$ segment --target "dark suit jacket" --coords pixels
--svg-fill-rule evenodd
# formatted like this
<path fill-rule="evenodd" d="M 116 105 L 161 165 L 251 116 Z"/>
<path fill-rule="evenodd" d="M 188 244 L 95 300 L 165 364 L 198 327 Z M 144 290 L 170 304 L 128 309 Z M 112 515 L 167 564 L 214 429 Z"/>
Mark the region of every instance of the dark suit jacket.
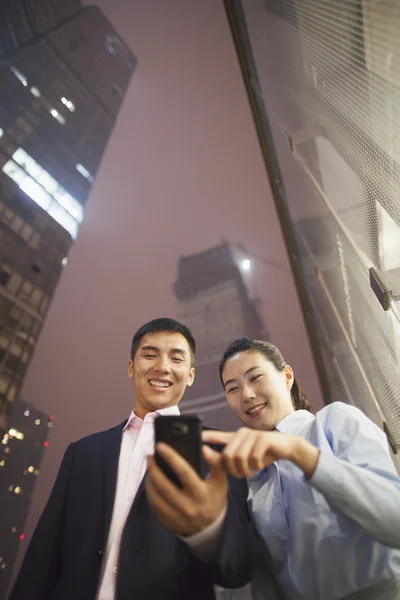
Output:
<path fill-rule="evenodd" d="M 51 494 L 28 547 L 21 570 L 10 596 L 10 600 L 95 600 L 100 578 L 102 558 L 105 550 L 113 508 L 122 431 L 125 422 L 107 431 L 92 435 L 70 445 L 65 454 Z M 231 480 L 228 508 L 221 544 L 215 561 L 207 563 L 196 557 L 181 540 L 159 522 L 148 507 L 143 482 L 135 498 L 124 528 L 120 551 L 116 593 L 116 600 L 214 600 L 213 583 L 225 587 L 241 587 L 249 581 L 251 576 L 251 536 L 246 505 L 247 487 L 245 480 Z"/>

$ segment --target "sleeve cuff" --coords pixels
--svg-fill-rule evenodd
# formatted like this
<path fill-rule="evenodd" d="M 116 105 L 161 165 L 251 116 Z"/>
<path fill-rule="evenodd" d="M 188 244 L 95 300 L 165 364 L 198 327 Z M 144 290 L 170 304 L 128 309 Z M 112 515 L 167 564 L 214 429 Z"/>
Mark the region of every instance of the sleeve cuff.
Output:
<path fill-rule="evenodd" d="M 201 531 L 190 536 L 178 536 L 190 549 L 205 558 L 210 558 L 215 554 L 223 528 L 225 518 L 227 511 L 227 506 L 226 504 L 223 510 L 214 522 Z"/>
<path fill-rule="evenodd" d="M 326 452 L 320 452 L 319 460 L 313 475 L 306 480 L 310 485 L 325 495 L 331 495 L 336 496 L 338 490 L 342 483 L 342 473 L 340 468 L 338 468 L 338 459 Z"/>

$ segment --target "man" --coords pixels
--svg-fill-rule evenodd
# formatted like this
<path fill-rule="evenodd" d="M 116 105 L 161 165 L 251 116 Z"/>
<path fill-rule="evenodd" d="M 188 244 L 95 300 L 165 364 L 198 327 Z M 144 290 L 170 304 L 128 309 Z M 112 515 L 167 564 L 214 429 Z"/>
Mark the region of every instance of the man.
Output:
<path fill-rule="evenodd" d="M 157 414 L 179 414 L 178 404 L 187 386 L 191 386 L 194 380 L 195 342 L 189 330 L 176 320 L 160 318 L 143 325 L 134 335 L 127 374 L 134 384 L 136 404 L 128 420 L 110 430 L 92 435 L 69 445 L 48 502 L 36 528 L 9 600 L 210 600 L 214 598 L 213 584 L 229 587 L 240 587 L 249 581 L 251 568 L 249 554 L 250 537 L 246 509 L 247 487 L 243 481 L 231 481 L 228 489 L 227 478 L 211 450 L 205 456 L 210 465 L 210 474 L 204 481 L 191 472 L 190 486 L 184 476 L 184 502 L 177 507 L 184 521 L 164 520 L 164 526 L 150 509 L 144 488 L 146 457 L 154 452 L 153 423 Z M 218 539 L 218 547 L 201 539 L 212 524 L 222 519 L 224 523 Z"/>

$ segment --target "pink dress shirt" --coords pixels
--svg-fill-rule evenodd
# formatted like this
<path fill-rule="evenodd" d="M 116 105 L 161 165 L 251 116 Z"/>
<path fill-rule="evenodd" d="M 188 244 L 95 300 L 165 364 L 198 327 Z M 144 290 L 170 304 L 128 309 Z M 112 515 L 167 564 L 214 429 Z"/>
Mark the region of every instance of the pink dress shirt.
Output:
<path fill-rule="evenodd" d="M 146 415 L 143 421 L 132 411 L 127 423 L 123 429 L 118 467 L 116 491 L 110 528 L 106 548 L 97 600 L 115 600 L 116 579 L 118 571 L 119 550 L 125 522 L 147 467 L 146 456 L 154 453 L 154 420 L 158 414 L 165 415 L 180 415 L 178 406 L 172 406 Z M 212 524 L 201 532 L 186 538 L 181 538 L 191 549 L 205 559 L 213 554 L 217 545 L 221 532 L 226 511 L 226 507 L 219 518 Z"/>
<path fill-rule="evenodd" d="M 111 522 L 103 564 L 101 582 L 98 594 L 98 600 L 114 600 L 116 579 L 118 568 L 119 551 L 123 529 L 132 504 L 146 470 L 146 456 L 154 453 L 154 420 L 157 414 L 168 415 L 176 415 L 180 414 L 177 406 L 172 406 L 146 415 L 143 421 L 132 411 L 128 421 L 123 430 L 121 444 L 118 467 L 116 491 Z"/>

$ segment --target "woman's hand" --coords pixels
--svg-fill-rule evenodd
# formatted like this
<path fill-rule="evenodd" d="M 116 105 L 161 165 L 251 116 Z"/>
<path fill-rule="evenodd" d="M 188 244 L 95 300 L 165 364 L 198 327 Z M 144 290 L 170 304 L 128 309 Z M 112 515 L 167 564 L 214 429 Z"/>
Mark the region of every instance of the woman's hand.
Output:
<path fill-rule="evenodd" d="M 250 477 L 254 471 L 258 471 L 270 465 L 277 460 L 284 459 L 291 461 L 299 467 L 308 478 L 312 476 L 316 468 L 319 457 L 319 450 L 298 435 L 274 432 L 254 430 L 244 427 L 233 433 L 206 430 L 202 434 L 202 442 L 224 445 L 225 447 L 221 455 L 221 461 L 229 474 L 236 477 Z"/>

